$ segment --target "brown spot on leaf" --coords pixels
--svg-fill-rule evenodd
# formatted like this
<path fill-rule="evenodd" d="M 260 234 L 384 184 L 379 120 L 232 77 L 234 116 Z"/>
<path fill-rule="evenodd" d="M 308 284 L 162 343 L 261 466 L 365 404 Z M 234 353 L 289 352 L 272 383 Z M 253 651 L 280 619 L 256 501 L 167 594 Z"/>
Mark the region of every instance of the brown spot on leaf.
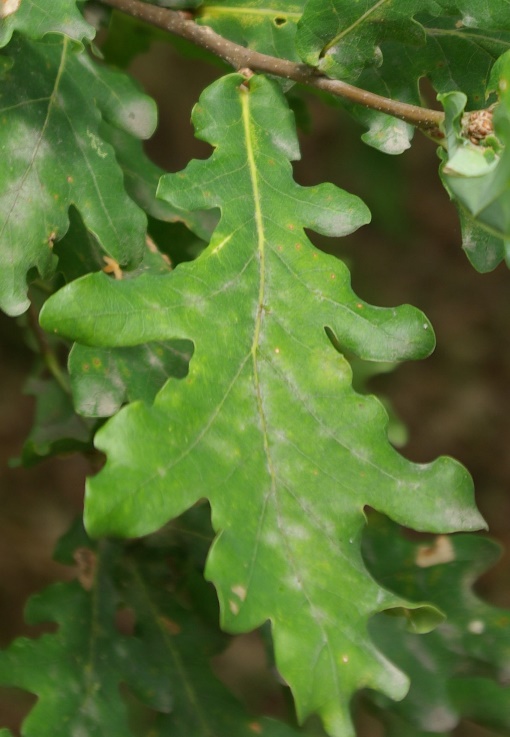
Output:
<path fill-rule="evenodd" d="M 177 635 L 181 633 L 182 629 L 178 623 L 171 619 L 167 617 L 162 616 L 159 621 L 163 627 L 169 634 L 173 635 Z"/>
<path fill-rule="evenodd" d="M 90 591 L 93 586 L 97 564 L 97 557 L 95 552 L 87 548 L 83 547 L 75 549 L 73 556 L 78 568 L 78 572 L 77 576 L 80 583 L 86 591 Z"/>
<path fill-rule="evenodd" d="M 424 568 L 453 561 L 455 558 L 455 551 L 450 538 L 444 535 L 439 535 L 431 545 L 422 545 L 418 547 L 415 560 L 417 566 Z"/>

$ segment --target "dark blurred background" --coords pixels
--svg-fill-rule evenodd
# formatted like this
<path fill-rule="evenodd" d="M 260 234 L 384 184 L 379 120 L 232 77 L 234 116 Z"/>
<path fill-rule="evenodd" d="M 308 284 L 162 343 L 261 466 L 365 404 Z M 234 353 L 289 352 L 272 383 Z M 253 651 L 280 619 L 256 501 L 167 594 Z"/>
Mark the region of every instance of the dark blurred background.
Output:
<path fill-rule="evenodd" d="M 490 534 L 510 550 L 510 391 L 510 275 L 504 265 L 487 275 L 476 274 L 463 253 L 456 213 L 438 179 L 435 145 L 418 133 L 411 149 L 399 157 L 390 157 L 368 148 L 359 140 L 361 131 L 342 111 L 305 92 L 300 94 L 310 112 L 309 132 L 300 132 L 303 159 L 295 164 L 295 177 L 304 186 L 328 180 L 360 196 L 372 210 L 373 222 L 354 235 L 340 240 L 312 238 L 317 244 L 342 257 L 351 268 L 354 288 L 360 297 L 376 305 L 390 306 L 408 302 L 422 309 L 433 322 L 438 344 L 434 355 L 423 362 L 402 364 L 393 372 L 372 379 L 369 388 L 388 397 L 408 429 L 409 439 L 401 452 L 414 461 L 427 462 L 443 454 L 452 455 L 466 465 L 474 477 L 479 508 L 489 524 Z M 54 579 L 71 576 L 73 572 L 51 561 L 53 545 L 81 509 L 84 479 L 90 469 L 83 457 L 73 456 L 47 461 L 30 470 L 9 467 L 9 460 L 18 456 L 32 422 L 33 400 L 22 393 L 33 358 L 16 321 L 1 317 L 0 322 L 0 490 L 2 509 L 0 520 L 0 645 L 4 646 L 15 636 L 40 632 L 23 623 L 23 606 L 28 596 Z M 209 147 L 194 138 L 189 115 L 202 89 L 221 73 L 221 69 L 178 54 L 171 45 L 155 44 L 148 54 L 136 58 L 131 70 L 158 103 L 161 115 L 158 131 L 147 147 L 152 158 L 169 172 L 182 169 L 190 158 L 209 156 Z M 508 551 L 497 565 L 478 582 L 478 592 L 496 605 L 510 607 L 510 560 Z M 22 712 L 33 700 L 13 689 L 0 692 L 0 725 L 17 729 Z M 248 661 L 261 668 L 259 646 L 248 637 L 242 640 L 229 668 L 242 673 Z M 475 737 L 491 733 L 464 725 L 454 734 Z M 370 720 L 360 725 L 360 734 L 377 736 L 380 730 Z"/>

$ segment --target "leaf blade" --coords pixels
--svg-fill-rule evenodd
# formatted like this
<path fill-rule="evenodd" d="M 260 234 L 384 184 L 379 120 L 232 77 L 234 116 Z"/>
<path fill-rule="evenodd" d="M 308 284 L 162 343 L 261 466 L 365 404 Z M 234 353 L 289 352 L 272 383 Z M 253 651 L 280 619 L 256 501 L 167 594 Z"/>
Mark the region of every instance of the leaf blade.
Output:
<path fill-rule="evenodd" d="M 143 254 L 146 219 L 144 214 L 124 192 L 121 169 L 116 162 L 113 149 L 101 139 L 99 130 L 100 112 L 113 125 L 122 127 L 132 135 L 149 136 L 155 123 L 155 109 L 152 101 L 139 93 L 125 76 L 104 69 L 100 71 L 67 39 L 35 43 L 18 40 L 12 44 L 15 65 L 4 73 L 0 101 L 6 143 L 5 164 L 0 174 L 0 231 L 2 238 L 0 281 L 0 303 L 7 314 L 21 314 L 28 306 L 26 277 L 34 267 L 44 279 L 55 271 L 54 242 L 65 234 L 69 225 L 69 206 L 75 204 L 89 230 L 96 236 L 105 252 L 121 264 L 134 264 Z M 112 96 L 119 102 L 118 106 L 111 101 Z"/>
<path fill-rule="evenodd" d="M 44 7 L 33 0 L 23 0 L 23 2 L 18 2 L 16 10 L 4 16 L 0 10 L 0 48 L 7 45 L 15 31 L 34 39 L 39 39 L 49 33 L 59 33 L 77 41 L 85 39 L 92 40 L 95 35 L 95 30 L 84 18 L 77 7 L 76 0 L 53 0 L 50 4 L 46 3 Z"/>
<path fill-rule="evenodd" d="M 216 538 L 205 571 L 218 590 L 223 628 L 241 632 L 272 621 L 278 668 L 294 690 L 300 719 L 317 710 L 332 735 L 352 735 L 348 699 L 356 689 L 367 685 L 400 699 L 408 688 L 406 678 L 378 653 L 366 635 L 366 621 L 376 610 L 417 607 L 375 585 L 362 564 L 359 547 L 366 503 L 418 529 L 474 529 L 482 522 L 472 503 L 472 483 L 463 468 L 448 458 L 423 467 L 407 462 L 389 444 L 385 435 L 386 413 L 375 399 L 353 393 L 349 363 L 334 350 L 324 328 L 330 327 L 341 346 L 373 360 L 426 356 L 435 342 L 429 322 L 412 307 L 381 309 L 365 304 L 351 291 L 347 269 L 337 260 L 315 250 L 304 234 L 305 226 L 329 234 L 345 234 L 368 220 L 368 212 L 358 199 L 327 185 L 302 189 L 292 180 L 289 158 L 298 154 L 292 121 L 279 87 L 259 76 L 245 84 L 242 75 L 229 75 L 207 89 L 193 113 L 198 134 L 217 148 L 209 161 L 192 162 L 183 173 L 165 178 L 158 191 L 183 209 L 220 207 L 222 216 L 208 248 L 195 262 L 180 264 L 172 274 L 114 283 L 101 274 L 76 281 L 46 303 L 42 316 L 43 326 L 94 344 L 131 345 L 153 339 L 182 338 L 193 339 L 195 350 L 188 376 L 179 383 L 170 379 L 151 407 L 136 402 L 118 413 L 96 436 L 97 445 L 109 456 L 104 470 L 87 485 L 87 525 L 96 534 L 142 535 L 183 511 L 201 497 L 210 498 Z M 433 491 L 445 484 L 451 491 L 446 502 Z"/>
<path fill-rule="evenodd" d="M 374 696 L 374 700 L 391 716 L 403 721 L 402 734 L 409 728 L 427 732 L 448 731 L 456 728 L 462 718 L 469 718 L 486 727 L 492 727 L 505 735 L 509 727 L 508 710 L 510 691 L 504 685 L 510 662 L 510 641 L 508 635 L 510 611 L 489 605 L 477 596 L 473 589 L 476 579 L 499 559 L 500 549 L 491 539 L 470 535 L 442 536 L 423 542 L 409 541 L 386 519 L 373 514 L 364 539 L 365 559 L 376 577 L 393 590 L 413 599 L 426 598 L 442 609 L 448 619 L 434 631 L 419 639 L 388 617 L 376 617 L 370 626 L 383 650 L 410 675 L 412 682 L 410 692 L 400 704 L 393 704 Z"/>
<path fill-rule="evenodd" d="M 394 3 L 383 0 L 350 3 L 346 0 L 332 0 L 328 4 L 317 0 L 309 0 L 299 23 L 296 44 L 302 59 L 331 77 L 349 82 L 380 95 L 418 106 L 424 106 L 419 84 L 422 78 L 427 77 L 436 91 L 442 94 L 460 89 L 468 95 L 470 109 L 483 107 L 486 87 L 492 65 L 499 56 L 510 47 L 510 35 L 505 17 L 505 4 L 498 1 L 488 6 L 475 0 L 464 2 L 437 0 L 425 3 L 416 0 Z M 370 130 L 362 137 L 365 142 L 387 153 L 398 154 L 409 148 L 414 130 L 405 123 L 373 110 L 364 110 L 348 104 L 348 110 Z"/>

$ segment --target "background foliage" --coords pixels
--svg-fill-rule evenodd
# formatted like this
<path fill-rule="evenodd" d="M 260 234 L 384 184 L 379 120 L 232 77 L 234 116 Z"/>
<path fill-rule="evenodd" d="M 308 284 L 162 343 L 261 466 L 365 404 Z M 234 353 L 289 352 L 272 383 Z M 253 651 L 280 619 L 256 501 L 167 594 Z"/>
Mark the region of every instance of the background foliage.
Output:
<path fill-rule="evenodd" d="M 191 162 L 182 174 L 166 175 L 148 159 L 138 139 L 150 136 L 156 124 L 156 106 L 127 76 L 101 63 L 97 47 L 85 48 L 97 24 L 106 61 L 121 66 L 128 63 L 125 47 L 144 49 L 162 35 L 125 18 L 62 2 L 47 16 L 26 0 L 19 6 L 4 4 L 1 30 L 2 186 L 2 306 L 9 315 L 21 314 L 33 348 L 42 356 L 28 387 L 38 403 L 33 426 L 20 457 L 25 467 L 63 451 L 82 450 L 97 471 L 102 462 L 92 443 L 107 455 L 106 467 L 88 483 L 84 520 L 92 540 L 78 524 L 58 545 L 57 559 L 77 566 L 78 580 L 49 588 L 28 604 L 27 622 L 57 621 L 59 629 L 36 640 L 16 639 L 0 657 L 0 680 L 38 695 L 39 701 L 23 724 L 23 734 L 127 734 L 234 734 L 351 733 L 350 696 L 364 688 L 357 705 L 379 716 L 387 734 L 448 734 L 464 716 L 505 735 L 509 729 L 507 610 L 486 605 L 471 592 L 474 580 L 496 557 L 491 541 L 471 535 L 410 542 L 389 521 L 371 514 L 365 536 L 367 505 L 406 527 L 436 533 L 478 529 L 484 524 L 473 503 L 471 478 L 460 464 L 444 456 L 433 463 L 410 463 L 386 441 L 387 415 L 378 401 L 364 393 L 367 377 L 405 359 L 425 357 L 435 345 L 431 322 L 415 307 L 373 307 L 352 292 L 347 267 L 311 244 L 308 229 L 330 236 L 346 235 L 370 219 L 362 200 L 328 184 L 304 187 L 295 182 L 290 162 L 300 157 L 293 120 L 306 121 L 302 93 L 279 83 L 261 76 L 214 73 L 220 78 L 203 93 L 192 117 L 197 135 L 215 148 L 209 159 Z M 309 62 L 328 74 L 404 101 L 419 102 L 418 80 L 427 75 L 446 110 L 441 176 L 460 213 L 465 251 L 478 271 L 489 271 L 505 258 L 508 229 L 506 184 L 507 88 L 507 22 L 497 2 L 490 12 L 477 2 L 356 8 L 344 2 L 298 4 L 272 14 L 256 2 L 199 4 L 195 18 L 229 39 L 273 56 Z M 228 643 L 217 622 L 229 633 L 258 628 L 284 686 L 273 680 L 277 721 L 247 713 L 211 674 L 209 658 Z M 411 125 L 375 111 L 358 110 L 346 108 L 369 129 L 362 139 L 384 152 L 397 153 L 410 146 Z M 463 108 L 483 107 L 497 99 L 493 133 L 472 140 Z M 156 533 L 124 544 L 107 536 L 131 538 Z M 298 719 L 285 694 L 292 689 Z M 487 695 L 479 707 L 472 698 L 475 692 Z M 382 213 L 389 200 L 378 195 Z M 414 64 L 396 64 L 407 55 Z"/>

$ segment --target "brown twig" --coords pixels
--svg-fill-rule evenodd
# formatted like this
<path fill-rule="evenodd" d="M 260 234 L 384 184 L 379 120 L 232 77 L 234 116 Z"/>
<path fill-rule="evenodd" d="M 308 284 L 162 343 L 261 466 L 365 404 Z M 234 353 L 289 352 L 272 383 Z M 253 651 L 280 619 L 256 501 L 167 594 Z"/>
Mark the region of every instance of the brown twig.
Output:
<path fill-rule="evenodd" d="M 245 68 L 278 76 L 321 90 L 363 106 L 395 117 L 426 131 L 436 131 L 444 118 L 443 112 L 408 104 L 377 95 L 339 80 L 329 79 L 310 66 L 271 56 L 249 49 L 222 37 L 206 25 L 199 25 L 187 14 L 160 7 L 136 0 L 99 0 L 104 4 L 145 22 L 186 39 L 219 57 L 237 70 Z"/>

